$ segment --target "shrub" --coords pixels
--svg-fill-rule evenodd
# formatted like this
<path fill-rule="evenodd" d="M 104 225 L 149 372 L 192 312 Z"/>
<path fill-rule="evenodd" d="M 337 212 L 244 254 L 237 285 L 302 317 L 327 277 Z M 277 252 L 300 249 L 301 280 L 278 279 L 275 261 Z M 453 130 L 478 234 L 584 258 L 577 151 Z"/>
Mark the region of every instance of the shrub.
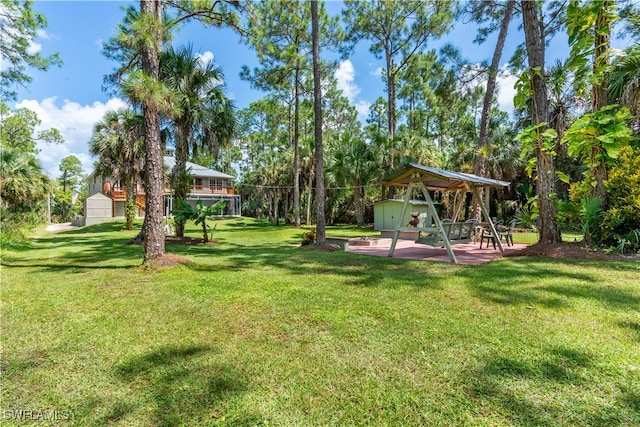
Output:
<path fill-rule="evenodd" d="M 634 231 L 640 229 L 640 150 L 628 146 L 621 149 L 617 164 L 610 171 L 606 187 L 608 195 L 609 205 L 603 219 L 602 228 L 601 243 L 607 245 L 620 246 L 623 239 L 627 241 L 622 246 L 625 251 L 640 251 L 640 244 L 633 236 Z"/>

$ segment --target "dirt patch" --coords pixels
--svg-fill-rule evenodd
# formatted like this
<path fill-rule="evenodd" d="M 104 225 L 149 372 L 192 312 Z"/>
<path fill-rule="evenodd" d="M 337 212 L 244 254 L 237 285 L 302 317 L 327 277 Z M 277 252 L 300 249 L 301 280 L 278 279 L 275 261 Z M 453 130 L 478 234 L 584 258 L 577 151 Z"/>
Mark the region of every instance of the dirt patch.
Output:
<path fill-rule="evenodd" d="M 186 237 L 169 236 L 165 236 L 165 244 L 192 245 L 203 245 L 201 244 L 214 245 L 219 243 L 214 240 L 209 240 L 206 244 L 203 238 Z"/>
<path fill-rule="evenodd" d="M 587 247 L 581 242 L 567 242 L 569 243 L 547 244 L 539 243 L 532 245 L 513 253 L 506 253 L 504 257 L 537 256 L 541 256 L 556 259 L 583 259 L 594 260 L 617 261 L 633 261 L 640 262 L 640 255 L 634 254 L 623 255 L 618 253 L 607 253 L 601 249 L 596 249 Z"/>
<path fill-rule="evenodd" d="M 173 267 L 183 265 L 187 265 L 192 263 L 192 261 L 180 256 L 174 254 L 168 253 L 164 253 L 163 255 L 157 258 L 152 261 L 150 267 L 154 269 L 166 267 Z"/>

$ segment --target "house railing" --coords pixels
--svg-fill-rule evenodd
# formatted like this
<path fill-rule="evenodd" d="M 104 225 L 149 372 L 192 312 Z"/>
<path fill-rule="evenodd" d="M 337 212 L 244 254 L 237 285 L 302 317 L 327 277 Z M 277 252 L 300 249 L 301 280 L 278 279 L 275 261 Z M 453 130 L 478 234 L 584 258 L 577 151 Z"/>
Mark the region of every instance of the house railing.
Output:
<path fill-rule="evenodd" d="M 233 195 L 234 191 L 233 187 L 215 186 L 194 185 L 190 188 L 192 193 L 201 194 L 214 194 Z"/>

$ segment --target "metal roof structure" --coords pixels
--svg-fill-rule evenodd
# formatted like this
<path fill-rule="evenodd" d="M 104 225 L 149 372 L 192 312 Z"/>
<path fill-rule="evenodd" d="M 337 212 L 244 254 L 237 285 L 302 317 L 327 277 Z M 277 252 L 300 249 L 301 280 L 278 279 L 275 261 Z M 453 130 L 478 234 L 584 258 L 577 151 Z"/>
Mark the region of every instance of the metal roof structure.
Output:
<path fill-rule="evenodd" d="M 410 163 L 396 176 L 385 182 L 386 186 L 403 186 L 407 188 L 402 209 L 389 252 L 389 257 L 393 257 L 400 231 L 418 231 L 418 238 L 415 243 L 420 243 L 420 232 L 436 233 L 440 236 L 452 263 L 458 263 L 451 246 L 451 242 L 435 208 L 435 204 L 428 190 L 447 191 L 461 190 L 467 192 L 473 192 L 479 203 L 482 213 L 494 236 L 498 236 L 495 226 L 492 221 L 488 211 L 479 193 L 478 188 L 497 188 L 509 186 L 509 182 L 485 178 L 471 174 L 449 171 L 425 166 L 414 163 Z M 414 191 L 422 191 L 425 199 L 428 204 L 435 226 L 419 227 L 404 227 L 403 224 L 407 222 L 407 208 Z M 499 238 L 496 242 L 501 252 L 505 251 Z"/>
<path fill-rule="evenodd" d="M 189 173 L 192 177 L 214 178 L 235 179 L 235 177 L 204 166 L 193 163 L 186 161 L 186 168 Z M 175 163 L 175 157 L 171 156 L 163 156 L 163 162 L 164 166 L 170 170 L 174 169 Z"/>
<path fill-rule="evenodd" d="M 411 183 L 416 182 L 422 182 L 428 189 L 433 190 L 447 191 L 462 190 L 471 191 L 471 187 L 482 188 L 488 188 L 492 187 L 496 188 L 508 186 L 509 182 L 486 178 L 471 174 L 456 172 L 429 167 L 413 163 L 410 163 L 398 174 L 384 183 L 388 186 L 407 186 Z"/>

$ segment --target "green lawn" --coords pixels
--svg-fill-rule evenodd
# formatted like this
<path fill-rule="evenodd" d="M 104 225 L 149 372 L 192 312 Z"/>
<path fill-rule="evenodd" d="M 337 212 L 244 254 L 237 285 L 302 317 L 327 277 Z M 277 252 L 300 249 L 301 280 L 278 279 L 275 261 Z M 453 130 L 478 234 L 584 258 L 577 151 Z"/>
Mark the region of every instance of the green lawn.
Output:
<path fill-rule="evenodd" d="M 120 221 L 57 234 L 39 233 L 27 246 L 2 248 L 2 425 L 21 424 L 10 417 L 17 411 L 55 410 L 60 418 L 69 414 L 71 425 L 286 425 L 452 425 L 603 426 L 640 424 L 640 263 L 507 258 L 478 267 L 316 251 L 298 247 L 303 230 L 266 225 L 247 218 L 216 221 L 215 246 L 168 246 L 167 250 L 192 260 L 192 264 L 152 272 L 140 269 L 142 247 L 123 245 L 136 233 L 123 231 Z M 329 230 L 329 235 L 357 236 L 373 232 L 345 228 Z M 198 237 L 198 229 L 190 228 L 187 234 Z"/>

